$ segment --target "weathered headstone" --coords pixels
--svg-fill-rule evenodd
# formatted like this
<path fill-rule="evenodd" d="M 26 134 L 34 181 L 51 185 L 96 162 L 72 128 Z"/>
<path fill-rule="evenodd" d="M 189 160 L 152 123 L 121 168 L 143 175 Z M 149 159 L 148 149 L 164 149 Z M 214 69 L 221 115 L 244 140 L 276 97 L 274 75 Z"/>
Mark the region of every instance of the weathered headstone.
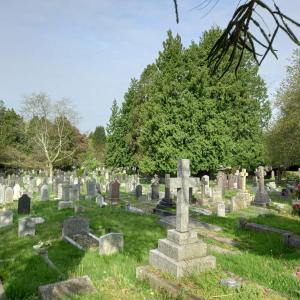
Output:
<path fill-rule="evenodd" d="M 44 184 L 44 186 L 43 184 L 41 188 L 40 197 L 41 201 L 47 201 L 49 200 L 49 196 L 48 185 Z"/>
<path fill-rule="evenodd" d="M 5 186 L 1 184 L 0 185 L 0 204 L 3 204 L 5 201 Z"/>
<path fill-rule="evenodd" d="M 119 233 L 109 233 L 105 235 L 100 237 L 99 240 L 99 254 L 102 255 L 110 255 L 123 250 L 124 245 L 123 234 Z"/>
<path fill-rule="evenodd" d="M 94 197 L 96 194 L 96 182 L 93 178 L 93 180 L 89 180 L 86 182 L 87 194 L 89 196 L 90 196 Z"/>
<path fill-rule="evenodd" d="M 0 210 L 0 228 L 3 227 L 8 226 L 12 224 L 13 224 L 13 212 L 9 210 Z"/>
<path fill-rule="evenodd" d="M 9 185 L 7 188 L 6 186 L 5 193 L 5 202 L 8 203 L 13 201 L 13 190 Z"/>
<path fill-rule="evenodd" d="M 19 198 L 18 203 L 18 214 L 30 214 L 31 204 L 31 198 L 26 194 L 24 194 Z"/>
<path fill-rule="evenodd" d="M 255 196 L 254 203 L 256 205 L 260 205 L 264 206 L 271 203 L 271 200 L 268 194 L 265 190 L 264 179 L 264 177 L 266 174 L 264 167 L 260 166 L 261 167 L 258 167 L 257 175 L 259 180 L 259 184 L 258 186 L 259 188 Z"/>
<path fill-rule="evenodd" d="M 84 295 L 95 293 L 97 291 L 92 282 L 88 276 L 82 276 L 84 277 L 70 279 L 68 280 L 42 286 L 38 287 L 39 294 L 42 300 L 49 300 L 64 299 L 69 298 L 73 296 Z"/>
<path fill-rule="evenodd" d="M 137 199 L 139 199 L 140 196 L 141 198 L 143 189 L 142 184 L 141 186 L 140 184 L 136 186 L 136 191 L 135 189 L 136 193 L 137 194 L 135 194 Z"/>
<path fill-rule="evenodd" d="M 13 200 L 18 200 L 21 196 L 21 188 L 19 184 L 17 183 L 16 183 L 13 188 Z"/>
<path fill-rule="evenodd" d="M 110 199 L 113 201 L 119 201 L 120 199 L 120 183 L 116 178 L 116 180 L 112 182 L 111 187 Z"/>
<path fill-rule="evenodd" d="M 35 234 L 35 225 L 36 225 L 34 221 L 30 218 L 22 218 L 24 219 L 20 219 L 18 225 L 18 235 L 19 237 L 30 236 L 34 236 Z"/>
<path fill-rule="evenodd" d="M 225 203 L 223 202 L 218 202 L 217 205 L 217 216 L 220 217 L 225 217 Z"/>
<path fill-rule="evenodd" d="M 101 207 L 107 206 L 108 205 L 105 201 L 103 196 L 102 195 L 98 195 L 96 198 L 96 204 L 100 206 Z"/>
<path fill-rule="evenodd" d="M 163 271 L 171 274 L 177 277 L 183 276 L 190 272 L 203 271 L 215 267 L 216 262 L 215 257 L 210 256 L 206 256 L 207 252 L 207 248 L 206 244 L 197 238 L 197 233 L 189 230 L 189 188 L 194 186 L 199 185 L 199 178 L 194 178 L 190 177 L 190 161 L 187 159 L 182 159 L 178 161 L 177 178 L 171 178 L 170 183 L 171 189 L 177 189 L 176 222 L 176 230 L 168 230 L 167 239 L 159 240 L 158 249 L 152 250 L 150 252 L 150 264 L 155 267 Z"/>
<path fill-rule="evenodd" d="M 74 235 L 81 234 L 88 234 L 90 230 L 89 227 L 89 222 L 87 219 L 79 217 L 70 217 L 66 219 L 65 219 L 63 223 L 62 237 L 63 236 L 67 236 L 72 238 Z"/>
<path fill-rule="evenodd" d="M 151 200 L 158 200 L 159 198 L 159 179 L 158 174 L 157 176 L 156 173 L 151 181 Z"/>

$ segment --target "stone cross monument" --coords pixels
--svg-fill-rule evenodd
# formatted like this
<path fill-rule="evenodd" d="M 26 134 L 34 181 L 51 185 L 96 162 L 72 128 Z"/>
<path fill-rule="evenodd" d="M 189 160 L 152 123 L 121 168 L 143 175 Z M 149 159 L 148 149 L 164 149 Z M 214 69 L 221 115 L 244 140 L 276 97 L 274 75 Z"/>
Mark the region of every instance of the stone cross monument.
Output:
<path fill-rule="evenodd" d="M 256 175 L 258 178 L 258 190 L 255 196 L 254 203 L 254 204 L 262 206 L 264 206 L 271 203 L 271 200 L 268 194 L 265 190 L 264 181 L 264 177 L 266 174 L 264 167 L 260 166 L 257 170 Z"/>
<path fill-rule="evenodd" d="M 248 172 L 247 174 L 246 169 L 242 169 L 242 172 L 239 173 L 241 180 L 241 190 L 242 192 L 246 192 L 246 177 L 248 176 Z"/>
<path fill-rule="evenodd" d="M 176 222 L 176 229 L 168 230 L 167 237 L 168 238 L 159 240 L 158 248 L 150 251 L 150 264 L 164 272 L 169 273 L 177 277 L 185 276 L 188 272 L 200 272 L 215 267 L 216 263 L 215 257 L 211 256 L 207 256 L 207 247 L 205 243 L 197 238 L 197 233 L 189 230 L 189 190 L 191 187 L 199 185 L 199 178 L 194 178 L 190 177 L 190 161 L 187 159 L 182 159 L 178 161 L 178 167 L 177 178 L 170 178 L 170 184 L 171 190 L 176 187 L 177 191 Z"/>

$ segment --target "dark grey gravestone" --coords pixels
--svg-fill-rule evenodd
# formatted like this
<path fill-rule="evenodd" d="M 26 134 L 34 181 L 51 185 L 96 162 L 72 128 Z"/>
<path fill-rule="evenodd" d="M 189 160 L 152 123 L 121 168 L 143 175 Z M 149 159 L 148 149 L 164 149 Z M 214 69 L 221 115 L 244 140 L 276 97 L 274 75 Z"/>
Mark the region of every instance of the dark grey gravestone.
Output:
<path fill-rule="evenodd" d="M 85 235 L 89 233 L 90 229 L 89 228 L 89 221 L 86 219 L 79 217 L 70 217 L 66 219 L 65 218 L 63 225 L 63 229 L 62 234 L 63 236 L 67 236 L 72 238 L 74 235 L 81 234 Z"/>
<path fill-rule="evenodd" d="M 136 188 L 136 197 L 137 199 L 142 196 L 142 185 L 137 185 Z"/>
<path fill-rule="evenodd" d="M 117 202 L 120 198 L 120 182 L 117 180 L 116 180 L 112 183 L 111 188 L 111 200 L 117 200 Z"/>
<path fill-rule="evenodd" d="M 19 198 L 18 203 L 18 214 L 30 214 L 31 202 L 31 198 L 26 194 L 24 194 Z"/>

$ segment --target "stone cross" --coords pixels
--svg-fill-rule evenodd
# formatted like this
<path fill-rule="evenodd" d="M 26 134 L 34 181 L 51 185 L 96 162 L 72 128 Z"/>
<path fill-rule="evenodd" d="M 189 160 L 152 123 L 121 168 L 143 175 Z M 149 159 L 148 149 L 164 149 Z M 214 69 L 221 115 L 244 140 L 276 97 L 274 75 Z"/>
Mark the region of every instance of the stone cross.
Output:
<path fill-rule="evenodd" d="M 241 190 L 242 192 L 246 192 L 246 177 L 248 176 L 248 172 L 247 174 L 246 169 L 241 169 L 243 170 L 239 173 L 241 180 Z"/>
<path fill-rule="evenodd" d="M 178 162 L 177 178 L 170 178 L 170 186 L 171 190 L 173 189 L 177 189 L 177 195 L 176 218 L 176 230 L 180 232 L 187 232 L 189 223 L 189 189 L 193 187 L 198 186 L 200 182 L 199 178 L 190 177 L 190 160 L 186 159 L 180 159 Z"/>
<path fill-rule="evenodd" d="M 264 180 L 264 176 L 266 175 L 266 173 L 263 166 L 259 166 L 257 171 L 256 174 L 257 178 L 258 176 L 259 182 L 259 190 L 262 194 L 263 193 L 265 192 Z"/>

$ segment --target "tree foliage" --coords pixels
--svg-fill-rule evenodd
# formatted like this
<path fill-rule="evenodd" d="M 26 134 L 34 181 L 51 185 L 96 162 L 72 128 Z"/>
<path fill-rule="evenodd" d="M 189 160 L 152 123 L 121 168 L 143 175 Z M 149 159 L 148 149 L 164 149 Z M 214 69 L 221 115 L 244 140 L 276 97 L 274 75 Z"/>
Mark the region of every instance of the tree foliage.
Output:
<path fill-rule="evenodd" d="M 278 111 L 278 115 L 270 129 L 266 134 L 267 152 L 270 159 L 270 163 L 276 167 L 282 166 L 286 167 L 300 165 L 300 88 L 300 50 L 298 49 L 294 51 L 290 66 L 287 67 L 287 76 L 282 82 L 278 91 L 277 91 L 275 104 Z"/>
<path fill-rule="evenodd" d="M 111 119 L 108 127 L 107 150 L 107 161 L 110 166 L 121 167 L 137 167 L 144 173 L 163 172 L 175 173 L 177 164 L 177 159 L 182 157 L 191 159 L 194 172 L 216 169 L 220 164 L 227 165 L 240 165 L 248 168 L 256 166 L 261 160 L 263 150 L 262 131 L 270 116 L 270 108 L 266 96 L 266 89 L 263 81 L 257 73 L 258 69 L 253 59 L 249 55 L 242 59 L 240 75 L 237 79 L 232 68 L 226 73 L 222 80 L 218 80 L 226 65 L 222 65 L 215 75 L 211 75 L 206 58 L 212 46 L 221 34 L 221 29 L 214 28 L 204 34 L 199 43 L 193 42 L 188 48 L 184 48 L 178 35 L 174 37 L 170 31 L 156 60 L 153 64 L 147 66 L 141 75 L 139 80 L 134 79 L 124 97 L 124 101 L 120 110 L 113 104 Z"/>

